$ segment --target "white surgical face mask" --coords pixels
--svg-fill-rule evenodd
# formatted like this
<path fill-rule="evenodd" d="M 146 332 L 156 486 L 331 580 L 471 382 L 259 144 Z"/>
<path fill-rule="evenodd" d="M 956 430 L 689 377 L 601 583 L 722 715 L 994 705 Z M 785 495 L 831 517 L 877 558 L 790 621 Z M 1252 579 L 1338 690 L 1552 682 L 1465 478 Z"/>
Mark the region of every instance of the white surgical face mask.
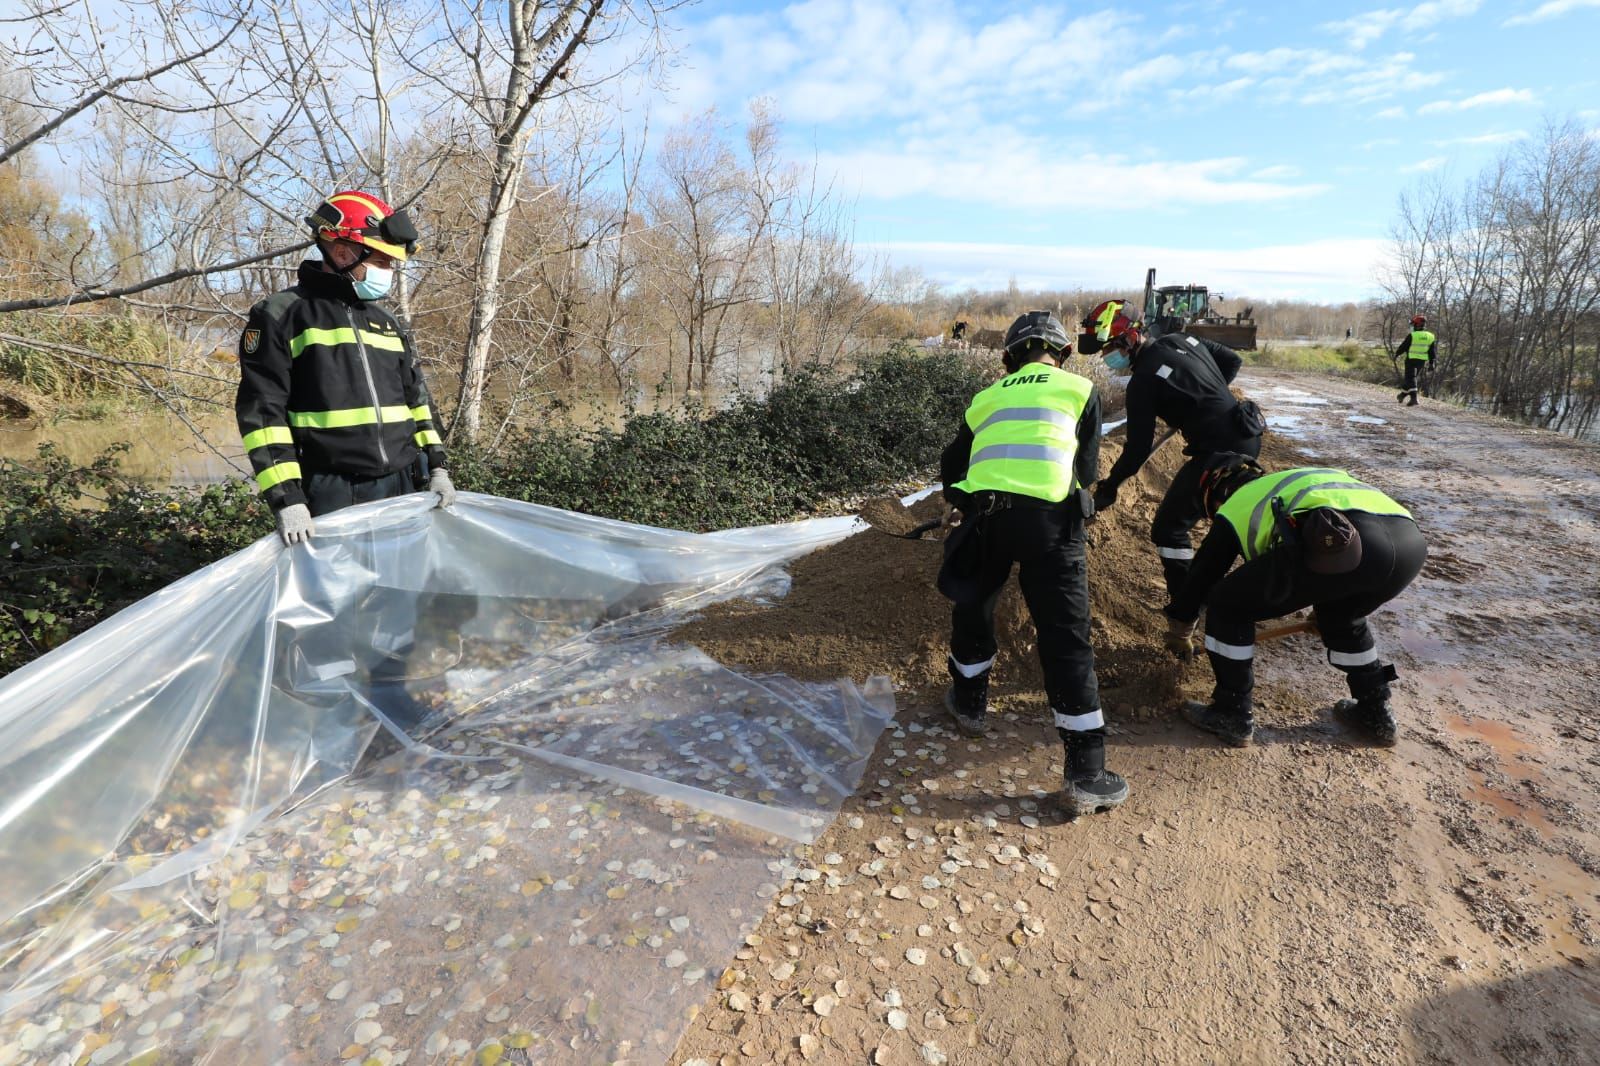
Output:
<path fill-rule="evenodd" d="M 391 268 L 381 268 L 368 264 L 366 268 L 365 279 L 353 281 L 356 295 L 363 300 L 376 300 L 385 297 L 392 287 L 395 271 Z"/>

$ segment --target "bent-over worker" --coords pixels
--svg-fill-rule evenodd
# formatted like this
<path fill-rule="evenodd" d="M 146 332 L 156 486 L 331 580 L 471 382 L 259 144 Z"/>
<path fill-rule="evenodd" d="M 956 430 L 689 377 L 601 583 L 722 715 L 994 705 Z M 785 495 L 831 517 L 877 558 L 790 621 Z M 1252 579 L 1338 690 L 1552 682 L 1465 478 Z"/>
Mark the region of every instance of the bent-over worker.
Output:
<path fill-rule="evenodd" d="M 1310 606 L 1330 664 L 1345 673 L 1352 699 L 1340 701 L 1334 711 L 1346 724 L 1383 747 L 1396 743 L 1396 725 L 1390 705 L 1394 666 L 1380 660 L 1367 618 L 1375 609 L 1396 597 L 1421 572 L 1427 553 L 1423 535 L 1407 510 L 1381 491 L 1336 468 L 1297 468 L 1266 475 L 1248 455 L 1215 455 L 1203 473 L 1197 494 L 1203 511 L 1215 518 L 1183 586 L 1164 609 L 1169 621 L 1166 646 L 1183 659 L 1193 652 L 1192 638 L 1201 606 L 1206 608 L 1204 644 L 1216 682 L 1210 704 L 1186 703 L 1185 717 L 1234 746 L 1248 745 L 1253 732 L 1253 665 L 1256 623 Z M 1244 562 L 1229 573 L 1235 558 Z"/>

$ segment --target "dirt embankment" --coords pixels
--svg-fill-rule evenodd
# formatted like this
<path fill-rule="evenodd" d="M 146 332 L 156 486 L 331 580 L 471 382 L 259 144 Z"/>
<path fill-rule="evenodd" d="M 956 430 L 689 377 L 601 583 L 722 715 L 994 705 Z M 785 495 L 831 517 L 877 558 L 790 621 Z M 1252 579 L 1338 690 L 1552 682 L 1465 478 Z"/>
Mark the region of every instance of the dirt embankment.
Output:
<path fill-rule="evenodd" d="M 939 531 L 913 541 L 870 530 L 804 557 L 791 566 L 792 591 L 771 606 L 741 601 L 717 605 L 677 634 L 725 663 L 812 680 L 885 674 L 892 678 L 903 702 L 936 702 L 948 682 L 946 667 L 951 605 L 933 586 L 943 554 Z M 1185 460 L 1176 437 L 1155 453 L 1142 472 L 1123 489 L 1116 507 L 1096 519 L 1089 531 L 1090 586 L 1097 671 L 1107 715 L 1143 718 L 1164 712 L 1180 691 L 1209 691 L 1203 671 L 1179 672 L 1161 647 L 1163 586 L 1148 538 L 1148 527 L 1165 486 Z M 1015 580 L 1003 594 L 996 613 L 999 647 L 992 691 L 997 710 L 1024 713 L 1029 700 L 1037 704 L 1042 685 L 1034 630 Z M 1264 462 L 1279 466 L 1299 461 L 1293 448 L 1273 440 L 1264 453 Z M 940 516 L 945 505 L 936 494 L 909 508 L 917 522 Z M 1108 469 L 1121 448 L 1115 436 L 1103 447 L 1102 466 Z"/>
<path fill-rule="evenodd" d="M 1258 371 L 1247 385 L 1269 411 L 1321 432 L 1267 439 L 1268 469 L 1313 462 L 1344 467 L 1386 488 L 1418 515 L 1434 554 L 1419 582 L 1374 619 L 1383 652 L 1399 664 L 1400 747 L 1368 749 L 1332 724 L 1328 706 L 1346 691 L 1315 639 L 1298 635 L 1263 648 L 1258 658 L 1258 735 L 1253 749 L 1227 750 L 1175 720 L 1177 698 L 1210 692 L 1207 665 L 1179 666 L 1160 649 L 1162 585 L 1146 528 L 1181 454 L 1169 443 L 1093 527 L 1089 559 L 1098 670 L 1113 737 L 1108 762 L 1129 777 L 1133 796 L 1119 811 L 1063 825 L 1048 813 L 1045 796 L 1060 785 L 1061 754 L 1045 708 L 1030 624 L 1014 587 L 1000 603 L 994 735 L 975 743 L 946 728 L 940 707 L 950 606 L 933 587 L 941 546 L 866 532 L 797 562 L 791 594 L 775 605 L 721 604 L 679 634 L 727 663 L 808 678 L 889 674 L 902 710 L 843 817 L 807 852 L 800 877 L 744 947 L 679 1047 L 674 1063 L 818 1062 L 835 1063 L 1405 1062 L 1590 1063 L 1600 1042 L 1600 737 L 1587 710 L 1600 677 L 1600 593 L 1591 566 L 1600 546 L 1600 450 L 1432 405 L 1395 414 L 1392 390 Z M 1514 539 L 1501 518 L 1522 514 Z"/>

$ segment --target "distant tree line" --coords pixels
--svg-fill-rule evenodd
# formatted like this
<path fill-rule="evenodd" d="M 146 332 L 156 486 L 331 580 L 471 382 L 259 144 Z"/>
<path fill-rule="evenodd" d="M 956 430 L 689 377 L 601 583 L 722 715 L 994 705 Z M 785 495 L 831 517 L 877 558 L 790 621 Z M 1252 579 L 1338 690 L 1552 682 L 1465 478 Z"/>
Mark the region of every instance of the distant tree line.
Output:
<path fill-rule="evenodd" d="M 1440 341 L 1433 388 L 1482 403 L 1497 414 L 1569 433 L 1587 433 L 1600 415 L 1600 143 L 1591 131 L 1570 123 L 1545 127 L 1540 136 L 1511 147 L 1481 173 L 1456 189 L 1437 179 L 1402 197 L 1393 233 L 1393 252 L 1383 279 L 1387 296 L 1375 313 L 1380 331 L 1393 344 L 1408 330 L 1411 314 L 1422 312 Z"/>

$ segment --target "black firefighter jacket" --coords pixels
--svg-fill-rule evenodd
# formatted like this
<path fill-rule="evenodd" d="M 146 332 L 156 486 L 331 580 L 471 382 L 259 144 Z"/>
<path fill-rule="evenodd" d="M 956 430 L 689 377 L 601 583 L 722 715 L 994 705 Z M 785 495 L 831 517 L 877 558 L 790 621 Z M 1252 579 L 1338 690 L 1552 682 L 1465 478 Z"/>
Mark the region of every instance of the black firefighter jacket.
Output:
<path fill-rule="evenodd" d="M 236 400 L 236 419 L 259 486 L 274 509 L 306 501 L 301 484 L 302 470 L 330 471 L 357 477 L 377 477 L 408 466 L 425 450 L 431 468 L 443 467 L 446 455 L 432 420 L 429 395 L 408 339 L 390 313 L 357 297 L 349 277 L 324 270 L 319 260 L 300 264 L 297 284 L 254 305 L 239 343 L 241 378 Z"/>

